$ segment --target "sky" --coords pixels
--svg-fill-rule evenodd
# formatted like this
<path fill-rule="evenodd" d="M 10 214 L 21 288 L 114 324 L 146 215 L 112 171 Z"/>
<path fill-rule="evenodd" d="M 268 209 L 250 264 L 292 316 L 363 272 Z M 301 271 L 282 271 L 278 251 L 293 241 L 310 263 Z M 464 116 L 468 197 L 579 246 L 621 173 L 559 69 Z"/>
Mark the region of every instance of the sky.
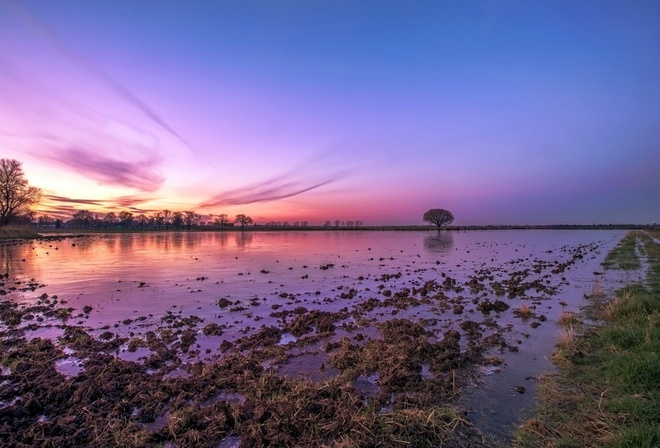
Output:
<path fill-rule="evenodd" d="M 456 225 L 638 223 L 660 221 L 660 4 L 654 0 L 485 1 L 202 0 L 180 1 L 152 0 L 0 0 L 0 157 L 20 160 L 30 184 L 41 188 L 46 196 L 38 211 L 62 218 L 81 208 L 100 213 L 125 210 L 148 214 L 162 210 L 193 210 L 203 215 L 248 213 L 256 222 L 305 220 L 317 225 L 329 220 L 361 220 L 367 225 L 422 224 L 421 215 L 431 207 L 452 210 Z"/>

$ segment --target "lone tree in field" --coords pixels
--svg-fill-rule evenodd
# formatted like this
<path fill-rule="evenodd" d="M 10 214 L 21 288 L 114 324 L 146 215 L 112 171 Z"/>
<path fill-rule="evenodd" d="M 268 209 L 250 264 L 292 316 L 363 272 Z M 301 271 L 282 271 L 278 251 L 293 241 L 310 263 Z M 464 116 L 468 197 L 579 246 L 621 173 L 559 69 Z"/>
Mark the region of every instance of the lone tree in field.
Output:
<path fill-rule="evenodd" d="M 236 214 L 235 222 L 241 224 L 241 229 L 244 229 L 245 225 L 252 224 L 253 222 L 252 218 L 243 214 L 238 214 L 237 216 Z"/>
<path fill-rule="evenodd" d="M 454 220 L 453 214 L 449 211 L 445 209 L 429 209 L 423 216 L 423 221 L 425 221 L 435 225 L 440 229 L 443 226 L 451 224 Z"/>
<path fill-rule="evenodd" d="M 22 169 L 22 163 L 16 160 L 4 158 L 0 160 L 0 226 L 8 224 L 12 218 L 21 213 L 28 212 L 30 207 L 39 203 L 43 194 L 40 189 L 36 187 L 29 186 Z"/>

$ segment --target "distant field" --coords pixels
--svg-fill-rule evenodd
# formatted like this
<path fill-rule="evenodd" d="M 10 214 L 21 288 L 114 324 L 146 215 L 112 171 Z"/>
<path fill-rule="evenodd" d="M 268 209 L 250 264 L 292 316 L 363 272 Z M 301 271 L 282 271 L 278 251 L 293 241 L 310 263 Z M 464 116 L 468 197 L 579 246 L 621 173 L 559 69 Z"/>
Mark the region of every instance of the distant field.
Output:
<path fill-rule="evenodd" d="M 27 238 L 34 238 L 40 236 L 36 229 L 28 226 L 11 226 L 4 226 L 0 227 L 0 240 L 12 239 Z"/>

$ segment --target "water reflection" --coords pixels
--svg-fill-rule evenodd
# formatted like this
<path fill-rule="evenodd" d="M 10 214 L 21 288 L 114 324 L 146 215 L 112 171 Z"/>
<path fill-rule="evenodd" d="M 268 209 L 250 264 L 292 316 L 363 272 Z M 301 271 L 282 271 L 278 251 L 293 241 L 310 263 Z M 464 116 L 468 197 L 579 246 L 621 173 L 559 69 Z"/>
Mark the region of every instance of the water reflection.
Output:
<path fill-rule="evenodd" d="M 213 232 L 212 234 L 216 243 L 221 247 L 223 247 L 227 246 L 228 242 L 228 237 L 229 237 L 228 233 L 222 232 Z"/>
<path fill-rule="evenodd" d="M 235 242 L 237 247 L 246 247 L 251 245 L 253 240 L 253 236 L 252 232 L 241 232 L 239 233 L 235 233 Z"/>
<path fill-rule="evenodd" d="M 449 231 L 439 231 L 435 233 L 424 236 L 424 247 L 430 252 L 441 253 L 445 253 L 450 252 L 454 244 L 453 237 L 453 233 Z"/>
<path fill-rule="evenodd" d="M 134 247 L 134 242 L 137 240 L 134 238 L 120 238 L 119 241 L 119 249 L 121 253 L 126 254 L 127 254 L 133 251 Z"/>

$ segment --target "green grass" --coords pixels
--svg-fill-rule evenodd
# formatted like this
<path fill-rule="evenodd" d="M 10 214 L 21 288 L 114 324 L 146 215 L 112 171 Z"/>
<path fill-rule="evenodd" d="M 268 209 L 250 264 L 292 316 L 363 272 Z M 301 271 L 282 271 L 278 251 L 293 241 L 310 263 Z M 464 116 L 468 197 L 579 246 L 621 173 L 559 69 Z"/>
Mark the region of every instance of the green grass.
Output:
<path fill-rule="evenodd" d="M 609 305 L 603 307 L 601 302 L 593 302 L 591 313 L 597 313 L 604 323 L 598 327 L 579 326 L 575 343 L 557 349 L 553 358 L 559 366 L 559 372 L 542 378 L 539 388 L 540 402 L 535 418 L 529 420 L 520 427 L 515 436 L 514 447 L 660 447 L 660 245 L 656 244 L 646 235 L 630 233 L 614 251 L 618 253 L 608 258 L 621 269 L 635 265 L 631 258 L 630 240 L 644 243 L 644 251 L 650 264 L 645 285 L 630 285 L 618 291 Z"/>
<path fill-rule="evenodd" d="M 607 255 L 603 265 L 607 269 L 615 269 L 628 270 L 639 269 L 641 265 L 635 251 L 637 240 L 644 233 L 639 231 L 632 231 L 627 234 L 611 252 Z"/>

